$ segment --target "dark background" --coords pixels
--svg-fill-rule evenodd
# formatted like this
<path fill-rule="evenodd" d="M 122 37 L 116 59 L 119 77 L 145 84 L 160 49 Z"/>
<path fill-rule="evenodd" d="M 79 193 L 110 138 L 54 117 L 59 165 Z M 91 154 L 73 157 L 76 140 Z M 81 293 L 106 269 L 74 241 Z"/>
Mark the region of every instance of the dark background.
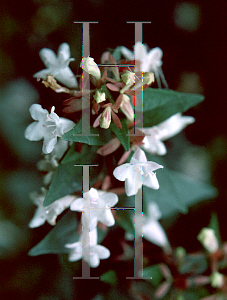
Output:
<path fill-rule="evenodd" d="M 226 169 L 227 165 L 226 106 L 227 29 L 225 1 L 165 1 L 161 0 L 141 1 L 76 1 L 68 0 L 56 1 L 52 0 L 14 1 L 2 0 L 0 8 L 0 122 L 1 155 L 0 194 L 0 286 L 1 299 L 37 299 L 42 300 L 75 299 L 70 275 L 61 270 L 61 265 L 57 256 L 49 255 L 38 257 L 29 257 L 26 252 L 41 240 L 52 227 L 48 225 L 32 230 L 27 228 L 34 211 L 27 194 L 41 186 L 41 180 L 35 168 L 36 163 L 41 156 L 41 144 L 26 141 L 23 136 L 24 129 L 31 121 L 28 110 L 31 104 L 36 102 L 49 109 L 53 105 L 60 107 L 66 96 L 55 94 L 33 78 L 33 74 L 45 67 L 37 54 L 45 47 L 56 51 L 61 43 L 66 42 L 71 46 L 71 56 L 76 60 L 69 65 L 75 74 L 81 72 L 79 67 L 82 53 L 82 25 L 73 23 L 73 21 L 99 21 L 99 24 L 90 24 L 90 55 L 98 63 L 103 52 L 121 45 L 125 46 L 131 50 L 134 43 L 134 24 L 126 24 L 126 21 L 151 21 L 152 23 L 143 25 L 143 42 L 148 44 L 149 48 L 160 47 L 163 51 L 163 70 L 170 89 L 186 92 L 196 92 L 205 94 L 205 102 L 187 113 L 196 118 L 196 122 L 185 130 L 185 135 L 190 142 L 185 147 L 196 147 L 191 153 L 202 160 L 206 167 L 201 180 L 215 185 L 219 190 L 219 197 L 214 201 L 191 208 L 188 215 L 179 217 L 175 226 L 178 230 L 169 230 L 169 236 L 174 246 L 185 246 L 189 252 L 200 246 L 195 237 L 201 228 L 208 225 L 211 211 L 216 209 L 220 222 L 223 241 L 227 239 L 226 224 Z M 177 143 L 176 139 L 170 146 Z"/>

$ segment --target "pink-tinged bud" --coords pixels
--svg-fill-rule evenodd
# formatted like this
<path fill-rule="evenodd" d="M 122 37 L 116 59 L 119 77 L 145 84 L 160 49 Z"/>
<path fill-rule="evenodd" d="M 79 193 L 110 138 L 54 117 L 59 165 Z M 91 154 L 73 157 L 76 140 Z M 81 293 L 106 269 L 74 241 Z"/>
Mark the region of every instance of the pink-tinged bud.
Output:
<path fill-rule="evenodd" d="M 101 128 L 108 129 L 110 125 L 111 121 L 111 106 L 110 108 L 109 106 L 105 108 L 100 118 L 99 119 L 99 123 Z"/>
<path fill-rule="evenodd" d="M 82 69 L 84 70 L 88 73 L 95 77 L 96 79 L 97 80 L 101 78 L 101 73 L 99 68 L 96 63 L 95 63 L 93 58 L 89 57 L 84 57 L 81 62 L 80 67 L 84 68 Z"/>
<path fill-rule="evenodd" d="M 125 72 L 125 73 L 121 75 L 121 77 L 123 81 L 126 85 L 130 85 L 130 87 L 133 83 L 134 85 L 135 79 L 135 73 L 128 71 Z"/>
<path fill-rule="evenodd" d="M 154 74 L 155 73 L 145 72 L 143 75 L 143 83 L 144 83 L 148 85 L 149 85 L 155 81 Z"/>
<path fill-rule="evenodd" d="M 101 89 L 97 89 L 99 90 L 96 90 L 96 92 L 94 96 L 94 98 L 98 104 L 99 103 L 102 102 L 106 100 L 105 95 L 105 91 L 104 93 Z"/>
<path fill-rule="evenodd" d="M 132 106 L 130 102 L 130 98 L 127 95 L 123 94 L 123 99 L 121 103 L 120 107 L 122 111 L 128 119 L 128 120 L 133 121 L 134 119 L 134 112 Z"/>

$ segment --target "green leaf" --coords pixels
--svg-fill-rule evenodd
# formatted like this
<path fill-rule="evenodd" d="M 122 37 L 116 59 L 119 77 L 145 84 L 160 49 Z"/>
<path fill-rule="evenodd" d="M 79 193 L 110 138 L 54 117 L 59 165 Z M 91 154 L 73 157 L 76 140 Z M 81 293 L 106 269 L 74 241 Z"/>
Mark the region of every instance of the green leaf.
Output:
<path fill-rule="evenodd" d="M 73 151 L 74 144 L 72 147 L 66 155 L 59 166 L 57 168 L 55 172 L 44 202 L 44 206 L 47 206 L 51 204 L 56 200 L 66 195 L 82 190 L 82 184 L 83 178 L 82 173 L 82 165 L 93 164 L 98 164 L 99 166 L 90 167 L 90 185 L 94 184 L 100 172 L 102 165 L 102 161 L 97 153 L 97 147 L 90 147 L 84 144 L 82 153 L 79 154 Z M 76 164 L 81 165 L 81 167 L 75 166 Z"/>
<path fill-rule="evenodd" d="M 114 270 L 110 270 L 100 276 L 100 280 L 106 283 L 108 283 L 114 286 L 116 286 L 118 281 L 117 275 L 115 271 Z"/>
<path fill-rule="evenodd" d="M 144 203 L 147 207 L 149 201 L 155 201 L 159 206 L 162 213 L 163 218 L 172 215 L 178 211 L 183 213 L 187 213 L 187 207 L 203 200 L 214 198 L 218 194 L 215 188 L 207 184 L 201 183 L 194 180 L 192 178 L 178 172 L 168 169 L 164 164 L 162 158 L 152 155 L 146 152 L 146 154 L 148 161 L 153 161 L 165 166 L 163 169 L 158 170 L 156 175 L 159 182 L 160 187 L 157 191 L 144 186 L 143 189 L 143 195 Z"/>
<path fill-rule="evenodd" d="M 137 108 L 137 113 L 138 119 L 143 120 L 143 127 L 151 127 L 160 123 L 177 113 L 181 112 L 181 113 L 186 111 L 190 108 L 196 105 L 204 100 L 204 96 L 199 94 L 183 93 L 171 90 L 163 89 L 147 88 L 143 93 L 143 106 L 142 111 Z M 138 127 L 142 125 L 139 123 Z"/>
<path fill-rule="evenodd" d="M 68 243 L 74 243 L 79 240 L 79 236 L 77 232 L 78 223 L 76 213 L 69 210 L 57 223 L 54 227 L 45 237 L 45 238 L 29 251 L 29 255 L 34 256 L 45 254 L 58 254 L 69 253 L 70 250 L 64 246 Z M 109 230 L 104 231 L 98 227 L 98 245 L 102 242 Z"/>
<path fill-rule="evenodd" d="M 86 135 L 82 136 L 75 136 L 78 134 L 82 134 L 82 119 L 80 119 L 80 121 L 68 132 L 63 135 L 62 139 L 68 141 L 78 142 L 87 144 L 91 145 L 95 145 L 98 146 L 106 144 L 110 139 L 111 137 L 111 131 L 107 129 L 105 129 L 98 127 L 99 128 L 90 127 L 90 134 L 98 134 L 99 136 Z"/>
<path fill-rule="evenodd" d="M 75 212 L 70 211 L 65 214 L 52 230 L 45 236 L 45 238 L 29 251 L 29 255 L 34 256 L 45 254 L 53 254 L 68 253 L 69 251 L 66 247 L 65 249 L 65 244 L 69 243 L 73 243 L 78 241 L 79 237 L 77 233 L 77 226 L 78 224 Z"/>
<path fill-rule="evenodd" d="M 104 86 L 103 84 L 101 88 L 104 93 L 105 91 L 106 98 L 110 100 L 110 103 L 111 101 L 114 105 L 115 102 L 109 90 L 106 86 L 106 84 L 104 84 Z"/>
<path fill-rule="evenodd" d="M 156 287 L 157 286 L 160 284 L 163 278 L 163 276 L 159 267 L 159 265 L 152 265 L 154 266 L 149 266 L 143 269 L 143 277 L 149 277 L 152 279 L 150 280 L 151 279 L 147 280 L 153 285 Z"/>
<path fill-rule="evenodd" d="M 215 235 L 217 238 L 219 242 L 220 245 L 221 242 L 220 231 L 218 217 L 216 213 L 212 213 L 211 216 L 210 225 L 209 223 L 208 227 L 214 230 L 215 234 Z"/>
<path fill-rule="evenodd" d="M 116 224 L 117 224 L 121 227 L 127 232 L 133 235 L 134 237 L 134 230 L 133 217 L 135 213 L 134 209 L 127 209 L 123 210 L 119 209 L 120 210 L 115 210 L 117 216 L 116 220 Z"/>
<path fill-rule="evenodd" d="M 120 141 L 125 150 L 128 151 L 130 149 L 130 145 L 128 133 L 128 126 L 127 121 L 128 120 L 125 119 L 121 120 L 122 128 L 123 129 L 120 129 L 113 123 L 110 124 L 110 128 L 114 133 Z"/>

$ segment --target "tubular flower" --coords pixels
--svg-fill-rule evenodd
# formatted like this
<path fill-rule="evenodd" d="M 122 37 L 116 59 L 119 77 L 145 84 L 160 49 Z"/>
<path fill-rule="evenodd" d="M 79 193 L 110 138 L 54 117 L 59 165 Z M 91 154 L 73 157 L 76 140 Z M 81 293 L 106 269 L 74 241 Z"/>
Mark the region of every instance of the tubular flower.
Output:
<path fill-rule="evenodd" d="M 144 185 L 151 188 L 155 189 L 159 189 L 159 184 L 156 175 L 153 171 L 164 167 L 154 162 L 148 161 L 144 152 L 144 151 L 138 148 L 132 157 L 129 163 L 124 164 L 114 169 L 113 175 L 120 181 L 125 181 L 125 188 L 127 196 L 131 196 L 137 194 L 138 190 Z"/>
<path fill-rule="evenodd" d="M 110 208 L 114 206 L 118 201 L 118 196 L 115 194 L 98 191 L 92 187 L 89 192 L 84 193 L 84 197 L 77 199 L 71 203 L 70 209 L 73 211 L 83 211 L 83 216 L 82 220 L 84 228 L 90 228 L 92 231 L 97 225 L 98 221 L 101 222 L 107 226 L 113 226 L 115 223 L 115 221 Z"/>
<path fill-rule="evenodd" d="M 196 120 L 192 117 L 188 116 L 182 116 L 181 113 L 177 113 L 166 120 L 157 125 L 150 128 L 145 128 L 141 129 L 146 135 L 143 140 L 143 144 L 141 147 L 145 149 L 147 151 L 153 154 L 164 155 L 167 153 L 166 148 L 163 142 L 161 141 L 164 141 L 176 135 L 188 125 L 193 123 Z"/>
<path fill-rule="evenodd" d="M 110 254 L 110 252 L 106 247 L 97 244 L 97 227 L 96 227 L 92 230 L 84 230 L 78 242 L 71 244 L 66 244 L 65 247 L 69 249 L 70 249 L 69 257 L 69 261 L 77 261 L 83 258 L 84 261 L 88 263 L 90 267 L 94 268 L 98 267 L 100 263 L 100 259 L 105 259 L 109 258 Z"/>
<path fill-rule="evenodd" d="M 68 66 L 70 62 L 75 60 L 74 58 L 70 58 L 70 49 L 68 43 L 64 43 L 59 46 L 57 57 L 56 54 L 51 49 L 43 48 L 40 52 L 39 54 L 41 59 L 47 68 L 34 74 L 33 77 L 37 78 L 39 80 L 40 78 L 45 79 L 46 79 L 47 75 L 51 75 L 52 74 L 58 81 L 62 83 L 66 86 L 70 88 L 74 88 L 78 87 L 78 84 L 76 79 L 73 73 L 69 67 L 70 66 Z"/>
<path fill-rule="evenodd" d="M 40 104 L 33 104 L 29 109 L 31 116 L 36 122 L 31 123 L 25 130 L 25 138 L 31 141 L 38 141 L 44 139 L 43 147 L 42 149 L 43 153 L 47 154 L 52 152 L 57 142 L 57 137 L 62 137 L 64 133 L 70 130 L 74 127 L 75 123 L 70 120 L 64 118 L 60 118 L 56 113 L 54 113 L 55 108 L 54 105 L 51 109 L 50 115 L 47 110 L 42 108 Z"/>
<path fill-rule="evenodd" d="M 64 197 L 57 200 L 49 206 L 45 207 L 44 208 L 43 204 L 46 194 L 46 190 L 42 188 L 41 193 L 36 192 L 30 193 L 30 197 L 32 201 L 37 207 L 36 211 L 32 219 L 29 224 L 29 228 L 34 228 L 38 227 L 42 225 L 47 221 L 50 225 L 55 225 L 57 216 L 61 214 L 65 209 L 69 207 L 72 201 L 76 199 L 76 196 L 70 195 Z"/>

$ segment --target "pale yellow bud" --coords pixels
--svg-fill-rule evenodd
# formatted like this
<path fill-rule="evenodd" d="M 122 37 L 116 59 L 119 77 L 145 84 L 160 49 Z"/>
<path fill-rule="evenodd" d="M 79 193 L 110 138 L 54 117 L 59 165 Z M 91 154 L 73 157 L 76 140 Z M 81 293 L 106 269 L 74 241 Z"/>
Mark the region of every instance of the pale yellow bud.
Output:
<path fill-rule="evenodd" d="M 99 103 L 102 102 L 106 100 L 105 95 L 105 91 L 104 93 L 101 89 L 97 89 L 99 90 L 96 90 L 96 92 L 94 96 L 94 98 L 98 104 Z"/>
<path fill-rule="evenodd" d="M 211 286 L 214 288 L 221 288 L 223 286 L 224 282 L 224 275 L 218 272 L 214 272 L 210 277 L 211 282 Z"/>
<path fill-rule="evenodd" d="M 217 251 L 219 247 L 217 238 L 216 238 L 214 230 L 210 228 L 203 228 L 199 234 L 197 238 L 202 244 L 207 251 L 211 253 L 213 253 Z"/>
<path fill-rule="evenodd" d="M 149 85 L 155 81 L 154 74 L 155 73 L 145 72 L 143 75 L 143 83 L 144 83 L 148 85 Z"/>
<path fill-rule="evenodd" d="M 81 62 L 80 67 L 84 68 L 82 69 L 84 70 L 88 73 L 94 76 L 97 80 L 101 78 L 101 73 L 99 68 L 96 63 L 95 63 L 93 58 L 89 57 L 84 57 Z"/>
<path fill-rule="evenodd" d="M 130 85 L 131 86 L 135 81 L 135 73 L 131 72 L 127 70 L 124 74 L 121 75 L 123 81 L 126 85 Z"/>

